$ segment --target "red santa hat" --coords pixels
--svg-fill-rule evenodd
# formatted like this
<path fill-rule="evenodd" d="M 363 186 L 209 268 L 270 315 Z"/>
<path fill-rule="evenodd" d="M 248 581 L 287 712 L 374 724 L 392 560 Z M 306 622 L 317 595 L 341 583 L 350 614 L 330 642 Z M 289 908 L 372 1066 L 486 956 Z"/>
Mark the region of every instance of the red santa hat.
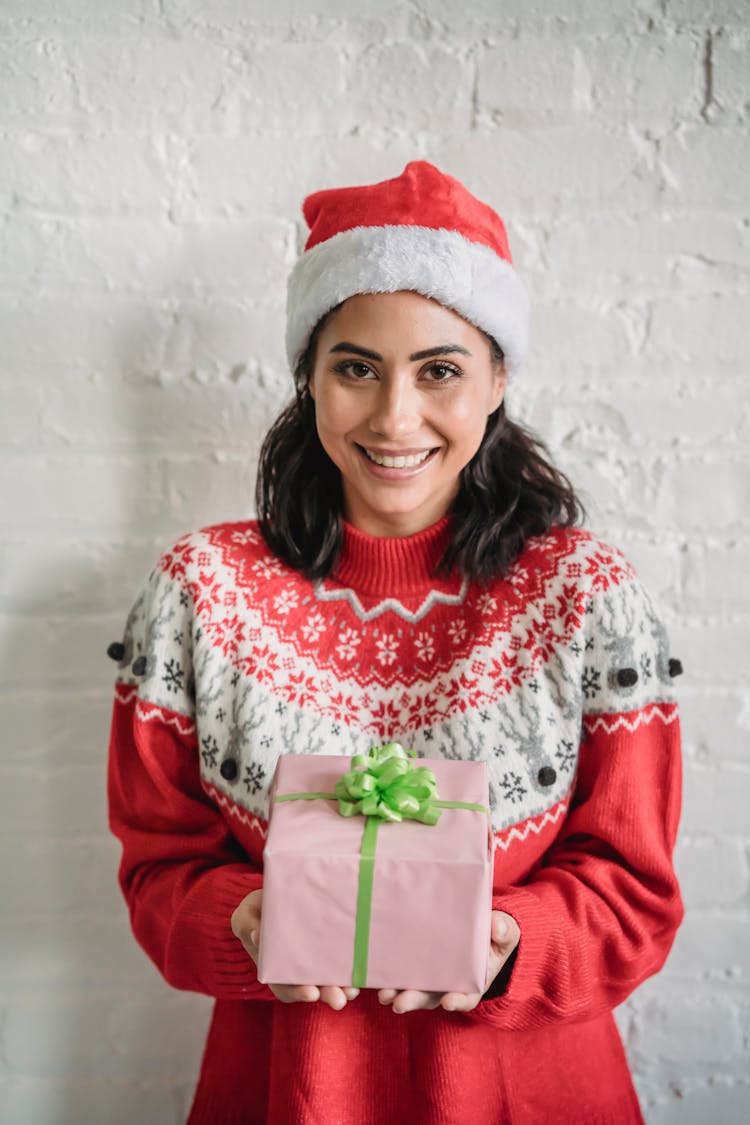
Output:
<path fill-rule="evenodd" d="M 526 288 L 513 267 L 504 222 L 490 207 L 476 199 L 460 182 L 425 161 L 410 162 L 399 177 L 372 185 L 319 191 L 305 198 L 302 211 L 311 230 L 303 254 L 293 269 L 288 282 L 286 346 L 290 364 L 293 371 L 317 323 L 325 313 L 354 294 L 410 290 L 432 298 L 455 311 L 496 340 L 504 352 L 508 373 L 517 370 L 526 354 L 530 306 Z"/>

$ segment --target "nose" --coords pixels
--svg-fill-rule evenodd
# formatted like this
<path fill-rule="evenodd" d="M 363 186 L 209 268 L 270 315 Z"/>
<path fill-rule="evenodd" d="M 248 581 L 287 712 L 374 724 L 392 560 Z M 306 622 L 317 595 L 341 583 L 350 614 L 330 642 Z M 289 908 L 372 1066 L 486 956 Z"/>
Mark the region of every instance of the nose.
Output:
<path fill-rule="evenodd" d="M 419 406 L 419 393 L 410 376 L 387 378 L 378 383 L 369 422 L 370 429 L 381 437 L 402 438 L 416 431 L 421 421 Z"/>

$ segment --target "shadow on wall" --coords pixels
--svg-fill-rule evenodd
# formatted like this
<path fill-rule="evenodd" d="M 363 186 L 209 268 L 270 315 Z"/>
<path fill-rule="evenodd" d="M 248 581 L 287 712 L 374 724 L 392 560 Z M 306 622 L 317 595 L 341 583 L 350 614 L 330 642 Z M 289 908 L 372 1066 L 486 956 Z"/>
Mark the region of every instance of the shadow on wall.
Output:
<path fill-rule="evenodd" d="M 191 435 L 205 424 L 202 396 L 177 402 L 179 387 L 150 384 L 139 394 L 138 378 L 125 378 L 116 395 L 109 392 L 110 431 L 125 455 L 98 450 L 103 473 L 116 463 L 108 501 L 121 512 L 97 522 L 99 488 L 94 458 L 89 479 L 93 501 L 79 497 L 80 515 L 59 532 L 50 513 L 51 534 L 24 549 L 35 561 L 24 574 L 5 651 L 0 654 L 1 672 L 12 702 L 9 728 L 19 732 L 7 756 L 12 769 L 3 831 L 15 847 L 4 897 L 2 972 L 8 1081 L 3 1121 L 10 1125 L 71 1125 L 105 1121 L 110 1125 L 182 1125 L 191 1100 L 211 1007 L 210 999 L 172 991 L 136 944 L 116 879 L 120 848 L 107 829 L 106 759 L 115 665 L 105 654 L 110 642 L 119 639 L 140 582 L 170 540 L 203 514 L 202 496 L 191 513 L 191 495 L 175 505 L 162 450 L 142 445 L 144 435 L 155 435 L 154 406 L 169 423 L 173 448 L 187 448 Z M 238 480 L 236 490 L 210 517 L 215 520 L 247 511 L 247 480 Z M 88 454 L 69 448 L 70 458 L 87 460 Z M 80 527 L 80 538 L 71 541 L 69 528 Z"/>

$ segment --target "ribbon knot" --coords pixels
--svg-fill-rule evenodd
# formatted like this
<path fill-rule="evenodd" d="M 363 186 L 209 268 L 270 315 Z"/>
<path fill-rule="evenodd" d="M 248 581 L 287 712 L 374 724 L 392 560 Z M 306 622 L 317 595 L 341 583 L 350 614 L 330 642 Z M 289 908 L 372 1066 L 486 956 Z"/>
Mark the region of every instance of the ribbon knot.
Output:
<path fill-rule="evenodd" d="M 348 817 L 361 815 L 391 822 L 400 822 L 407 819 L 416 820 L 428 825 L 436 825 L 441 814 L 438 798 L 437 782 L 433 771 L 423 766 L 416 767 L 411 759 L 415 756 L 408 752 L 398 743 L 392 742 L 353 757 L 351 767 L 337 782 L 334 789 L 341 815 Z"/>

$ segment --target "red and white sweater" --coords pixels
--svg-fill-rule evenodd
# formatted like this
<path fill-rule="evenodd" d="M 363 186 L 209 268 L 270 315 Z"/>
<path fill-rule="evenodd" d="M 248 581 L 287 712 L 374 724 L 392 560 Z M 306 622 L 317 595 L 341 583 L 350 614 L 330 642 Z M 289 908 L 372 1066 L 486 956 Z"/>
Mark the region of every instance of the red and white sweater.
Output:
<path fill-rule="evenodd" d="M 663 964 L 683 913 L 671 859 L 680 804 L 679 726 L 670 683 L 678 668 L 653 605 L 622 556 L 583 530 L 560 529 L 531 541 L 506 578 L 484 587 L 432 573 L 449 537 L 449 518 L 411 538 L 378 540 L 348 527 L 335 577 L 313 584 L 272 556 L 253 522 L 221 525 L 184 537 L 160 559 L 130 614 L 123 642 L 110 649 L 119 661 L 110 750 L 109 791 L 111 828 L 123 845 L 120 879 L 136 937 L 170 984 L 217 999 L 190 1125 L 441 1123 L 628 1125 L 642 1120 L 611 1011 Z M 353 754 L 395 739 L 422 756 L 485 760 L 488 764 L 496 847 L 494 905 L 517 918 L 522 938 L 503 994 L 487 996 L 473 1013 L 420 1012 L 397 1016 L 366 990 L 340 1013 L 319 1004 L 282 1005 L 257 980 L 254 964 L 230 929 L 230 915 L 244 896 L 261 885 L 269 783 L 280 751 Z"/>

